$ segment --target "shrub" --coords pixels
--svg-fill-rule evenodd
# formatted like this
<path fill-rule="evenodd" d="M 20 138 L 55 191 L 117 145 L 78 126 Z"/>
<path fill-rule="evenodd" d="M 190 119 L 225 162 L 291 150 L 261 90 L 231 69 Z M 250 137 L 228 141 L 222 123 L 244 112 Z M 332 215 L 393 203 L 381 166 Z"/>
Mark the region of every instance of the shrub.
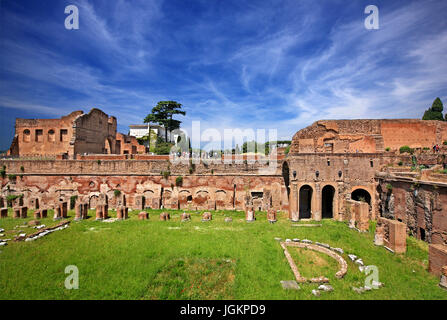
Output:
<path fill-rule="evenodd" d="M 167 180 L 168 179 L 170 175 L 170 171 L 162 171 L 162 174 L 165 180 Z"/>
<path fill-rule="evenodd" d="M 414 150 L 408 146 L 402 146 L 401 148 L 400 146 L 399 152 L 402 153 L 408 153 L 413 154 Z"/>
<path fill-rule="evenodd" d="M 5 169 L 1 169 L 3 170 L 0 170 L 0 174 L 3 179 L 6 177 L 6 173 Z"/>
<path fill-rule="evenodd" d="M 23 194 L 19 195 L 9 195 L 6 197 L 7 205 L 7 206 L 12 207 L 13 205 L 12 206 L 13 201 L 14 201 L 19 198 L 23 198 Z"/>
<path fill-rule="evenodd" d="M 10 181 L 15 181 L 17 177 L 15 174 L 10 174 L 9 173 L 8 178 Z"/>
<path fill-rule="evenodd" d="M 189 169 L 189 173 L 192 174 L 193 172 L 193 168 L 190 167 Z"/>
<path fill-rule="evenodd" d="M 387 184 L 386 187 L 386 188 L 388 191 L 392 191 L 393 188 L 391 184 Z"/>
<path fill-rule="evenodd" d="M 386 147 L 385 149 L 388 153 L 390 151 L 390 147 Z"/>
<path fill-rule="evenodd" d="M 101 160 L 98 159 L 97 162 L 98 165 L 101 165 Z"/>
<path fill-rule="evenodd" d="M 401 162 L 400 160 L 398 163 L 398 166 L 402 166 L 403 164 L 402 160 Z"/>
<path fill-rule="evenodd" d="M 443 141 L 443 145 L 447 145 L 447 141 Z"/>
<path fill-rule="evenodd" d="M 121 191 L 116 189 L 114 191 L 114 195 L 115 197 L 119 197 L 121 195 Z"/>
<path fill-rule="evenodd" d="M 181 176 L 179 176 L 177 177 L 175 182 L 176 186 L 182 186 L 183 182 L 183 177 Z"/>
<path fill-rule="evenodd" d="M 20 169 L 21 172 L 24 172 L 25 168 L 24 170 L 24 166 L 21 166 Z"/>
<path fill-rule="evenodd" d="M 214 169 L 211 169 L 211 174 L 214 174 Z"/>

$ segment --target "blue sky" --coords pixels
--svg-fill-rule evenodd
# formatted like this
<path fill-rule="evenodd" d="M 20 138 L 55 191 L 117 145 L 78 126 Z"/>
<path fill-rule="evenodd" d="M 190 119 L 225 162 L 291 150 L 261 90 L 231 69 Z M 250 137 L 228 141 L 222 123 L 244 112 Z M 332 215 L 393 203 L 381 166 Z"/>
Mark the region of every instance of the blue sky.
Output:
<path fill-rule="evenodd" d="M 419 118 L 437 96 L 447 103 L 447 18 L 447 1 L 367 1 L 323 0 L 267 1 L 197 0 L 163 1 L 153 0 L 43 1 L 1 0 L 0 8 L 0 150 L 8 149 L 13 135 L 15 118 L 56 118 L 76 110 L 87 111 L 95 107 L 117 117 L 119 131 L 127 133 L 129 124 L 141 123 L 145 116 L 159 100 L 175 100 L 183 104 L 188 116 L 180 118 L 187 131 L 192 121 L 200 120 L 202 129 L 215 128 L 223 132 L 223 128 L 277 128 L 279 138 L 290 138 L 295 132 L 319 119 L 396 118 Z M 375 4 L 380 11 L 380 30 L 365 30 L 365 6 Z M 79 30 L 66 30 L 64 9 L 69 3 L 79 7 Z"/>

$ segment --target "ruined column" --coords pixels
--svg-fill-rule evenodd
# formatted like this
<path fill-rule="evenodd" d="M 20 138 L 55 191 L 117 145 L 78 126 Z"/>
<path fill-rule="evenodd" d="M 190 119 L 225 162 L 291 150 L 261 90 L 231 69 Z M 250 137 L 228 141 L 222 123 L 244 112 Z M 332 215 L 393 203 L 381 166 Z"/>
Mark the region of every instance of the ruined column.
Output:
<path fill-rule="evenodd" d="M 82 204 L 78 202 L 76 203 L 75 204 L 75 220 L 82 220 L 83 218 L 83 213 L 82 215 L 83 208 L 83 204 Z"/>
<path fill-rule="evenodd" d="M 160 214 L 160 220 L 165 221 L 170 220 L 170 214 L 166 212 L 164 212 Z"/>
<path fill-rule="evenodd" d="M 190 221 L 191 219 L 191 215 L 189 213 L 185 213 L 185 211 L 181 216 L 181 221 L 183 222 Z"/>
<path fill-rule="evenodd" d="M 54 208 L 54 214 L 53 219 L 56 220 L 62 219 L 61 218 L 61 210 L 60 206 L 56 205 Z"/>
<path fill-rule="evenodd" d="M 122 220 L 124 217 L 124 211 L 122 206 L 120 206 L 116 208 L 117 214 L 117 219 Z"/>
<path fill-rule="evenodd" d="M 149 218 L 149 214 L 147 212 L 143 211 L 139 213 L 138 216 L 139 220 L 148 220 Z"/>
<path fill-rule="evenodd" d="M 103 216 L 102 217 L 103 212 L 103 208 L 102 208 L 103 206 L 101 205 L 97 205 L 96 208 L 96 220 L 102 220 Z"/>
<path fill-rule="evenodd" d="M 209 212 L 205 212 L 202 217 L 202 221 L 211 221 L 212 219 L 212 214 Z"/>
<path fill-rule="evenodd" d="M 87 219 L 88 218 L 88 214 L 89 206 L 88 202 L 87 202 L 83 204 L 83 208 L 82 213 L 83 219 Z"/>
<path fill-rule="evenodd" d="M 249 205 L 251 206 L 246 206 L 246 222 L 252 222 L 256 220 L 255 217 L 254 209 L 253 205 Z"/>
<path fill-rule="evenodd" d="M 41 218 L 41 214 L 40 210 L 35 210 L 34 213 L 34 219 L 39 219 Z"/>
<path fill-rule="evenodd" d="M 102 205 L 102 215 L 103 219 L 108 219 L 108 205 L 106 204 L 104 205 Z"/>
<path fill-rule="evenodd" d="M 274 223 L 277 221 L 276 214 L 277 216 L 276 210 L 272 209 L 270 209 L 267 214 L 267 219 L 270 223 Z"/>

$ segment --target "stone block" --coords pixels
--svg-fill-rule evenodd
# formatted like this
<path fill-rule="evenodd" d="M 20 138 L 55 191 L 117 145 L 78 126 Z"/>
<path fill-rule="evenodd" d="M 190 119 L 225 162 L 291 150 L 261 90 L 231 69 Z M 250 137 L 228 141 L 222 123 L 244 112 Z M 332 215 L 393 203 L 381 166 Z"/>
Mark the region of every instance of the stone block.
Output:
<path fill-rule="evenodd" d="M 212 214 L 209 212 L 205 212 L 202 216 L 202 221 L 211 221 L 212 219 Z"/>
<path fill-rule="evenodd" d="M 147 212 L 143 211 L 139 213 L 138 216 L 139 220 L 148 220 L 149 218 L 149 214 Z"/>
<path fill-rule="evenodd" d="M 100 220 L 103 219 L 103 206 L 101 205 L 97 205 L 96 208 L 96 220 Z"/>
<path fill-rule="evenodd" d="M 429 272 L 438 276 L 440 276 L 443 271 L 443 267 L 447 265 L 447 245 L 439 244 L 430 244 L 429 247 Z"/>
<path fill-rule="evenodd" d="M 405 253 L 406 251 L 406 224 L 403 223 L 398 221 L 393 220 L 389 220 L 389 240 L 388 247 L 389 247 L 397 253 Z"/>

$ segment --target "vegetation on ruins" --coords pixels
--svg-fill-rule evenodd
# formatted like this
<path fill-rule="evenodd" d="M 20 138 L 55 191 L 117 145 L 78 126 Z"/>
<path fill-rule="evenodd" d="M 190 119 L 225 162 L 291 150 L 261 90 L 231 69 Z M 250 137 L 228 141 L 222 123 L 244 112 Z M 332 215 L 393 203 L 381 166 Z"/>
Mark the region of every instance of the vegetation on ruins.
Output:
<path fill-rule="evenodd" d="M 8 207 L 12 207 L 13 206 L 13 202 L 17 199 L 19 198 L 23 198 L 24 195 L 22 194 L 18 195 L 10 195 L 6 196 L 6 200 L 7 204 Z"/>
<path fill-rule="evenodd" d="M 256 222 L 245 223 L 245 212 L 227 211 L 215 211 L 211 222 L 202 222 L 202 212 L 184 210 L 192 215 L 189 223 L 181 223 L 181 210 L 147 210 L 151 218 L 143 223 L 138 218 L 139 210 L 129 210 L 129 219 L 124 222 L 105 223 L 94 221 L 95 210 L 89 210 L 90 218 L 78 223 L 71 223 L 68 228 L 31 242 L 12 242 L 1 250 L 0 269 L 0 296 L 4 299 L 177 299 L 230 299 L 243 300 L 274 299 L 347 300 L 434 299 L 447 300 L 447 292 L 438 286 L 439 278 L 428 272 L 428 244 L 411 237 L 407 237 L 407 252 L 403 254 L 394 254 L 383 248 L 374 245 L 375 222 L 370 223 L 370 232 L 362 233 L 349 229 L 347 223 L 331 220 L 321 220 L 322 227 L 292 227 L 286 213 L 279 213 L 278 222 L 273 225 L 266 222 L 266 212 L 256 212 Z M 301 290 L 284 290 L 279 281 L 295 279 L 280 244 L 274 237 L 308 239 L 344 249 L 342 256 L 348 264 L 348 272 L 342 280 L 334 277 L 338 267 L 330 257 L 301 249 L 288 249 L 301 274 L 309 277 L 321 275 L 327 276 L 334 291 L 321 293 L 320 297 L 313 296 L 311 292 L 318 284 L 300 284 Z M 352 288 L 364 285 L 367 275 L 360 272 L 358 266 L 347 257 L 349 253 L 362 257 L 366 265 L 376 265 L 379 271 L 379 281 L 385 284 L 383 288 L 358 294 Z M 80 284 L 78 291 L 64 289 L 64 267 L 73 263 L 79 268 Z M 10 232 L 17 224 L 17 220 L 10 217 L 0 220 L 0 226 Z M 52 220 L 53 211 L 49 210 L 48 217 L 41 220 L 42 225 L 53 226 L 59 222 Z M 26 266 L 26 270 L 46 270 L 37 276 L 35 272 L 17 272 L 17 266 Z M 171 221 L 159 221 L 160 212 L 170 212 Z M 33 220 L 33 211 L 29 209 L 29 215 L 23 222 Z M 225 216 L 234 218 L 231 224 L 224 222 Z M 74 211 L 70 210 L 68 215 L 74 218 Z M 110 211 L 113 218 L 115 213 Z"/>
<path fill-rule="evenodd" d="M 16 181 L 17 175 L 13 174 L 9 174 L 8 177 L 9 180 L 12 181 Z"/>
<path fill-rule="evenodd" d="M 390 151 L 390 147 L 387 147 L 386 146 L 385 151 L 389 152 Z"/>
<path fill-rule="evenodd" d="M 116 198 L 120 196 L 121 195 L 121 191 L 117 189 L 114 190 L 114 195 Z"/>
<path fill-rule="evenodd" d="M 0 171 L 0 174 L 3 179 L 6 177 L 6 168 L 4 165 L 3 167 Z"/>
<path fill-rule="evenodd" d="M 168 141 L 168 130 L 171 132 L 176 129 L 180 128 L 181 121 L 173 119 L 173 115 L 181 115 L 185 116 L 186 112 L 181 109 L 182 105 L 175 101 L 159 101 L 156 106 L 152 108 L 151 113 L 146 116 L 143 123 L 157 123 L 161 125 L 165 128 L 165 141 Z"/>
<path fill-rule="evenodd" d="M 415 149 L 410 148 L 410 147 L 406 145 L 401 147 L 400 146 L 399 152 L 402 153 L 408 153 L 413 154 L 414 150 Z"/>
<path fill-rule="evenodd" d="M 101 165 L 101 160 L 98 159 L 97 162 L 98 165 Z"/>
<path fill-rule="evenodd" d="M 431 107 L 427 110 L 425 112 L 422 118 L 422 120 L 438 120 L 442 121 L 447 120 L 447 114 L 445 119 L 444 120 L 443 113 L 443 104 L 439 97 L 437 97 L 434 101 Z"/>
<path fill-rule="evenodd" d="M 393 188 L 391 184 L 387 184 L 386 187 L 386 188 L 388 191 L 392 191 Z"/>
<path fill-rule="evenodd" d="M 24 172 L 25 171 L 24 166 L 21 166 L 20 169 L 21 172 Z"/>
<path fill-rule="evenodd" d="M 170 171 L 162 171 L 161 174 L 166 181 L 168 179 L 170 175 Z"/>
<path fill-rule="evenodd" d="M 182 176 L 178 176 L 175 181 L 175 185 L 179 187 L 180 186 L 182 186 L 183 182 L 183 178 Z"/>

